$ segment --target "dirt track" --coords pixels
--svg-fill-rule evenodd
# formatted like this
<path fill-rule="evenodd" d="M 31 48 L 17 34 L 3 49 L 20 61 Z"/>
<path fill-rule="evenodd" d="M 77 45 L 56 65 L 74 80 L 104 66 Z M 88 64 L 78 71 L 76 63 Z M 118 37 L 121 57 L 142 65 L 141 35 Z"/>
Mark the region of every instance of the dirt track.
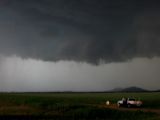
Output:
<path fill-rule="evenodd" d="M 113 109 L 124 111 L 140 111 L 138 110 L 145 112 L 152 112 L 158 114 L 160 117 L 160 109 L 156 109 L 142 108 L 128 108 L 122 107 L 118 107 L 117 104 L 113 104 L 109 105 L 108 106 L 106 105 L 102 105 L 99 107 L 103 107 Z"/>

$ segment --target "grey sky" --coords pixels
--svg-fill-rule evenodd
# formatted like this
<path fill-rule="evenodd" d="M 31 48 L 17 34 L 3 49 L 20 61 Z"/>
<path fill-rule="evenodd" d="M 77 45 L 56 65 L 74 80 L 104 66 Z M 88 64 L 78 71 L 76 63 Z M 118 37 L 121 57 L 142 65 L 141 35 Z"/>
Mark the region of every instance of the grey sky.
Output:
<path fill-rule="evenodd" d="M 0 90 L 3 91 L 98 91 L 109 90 L 113 88 L 120 87 L 136 86 L 145 88 L 153 90 L 159 89 L 159 85 L 160 81 L 159 80 L 160 76 L 159 72 L 160 68 L 160 58 L 147 59 L 145 58 L 134 59 L 134 60 L 122 63 L 117 63 L 103 64 L 96 66 L 90 64 L 84 63 L 77 63 L 72 61 L 68 61 L 50 62 L 45 62 L 40 60 L 28 59 L 22 59 L 18 57 L 14 56 L 10 57 L 1 57 L 0 74 Z"/>
<path fill-rule="evenodd" d="M 101 60 L 109 62 L 125 61 L 137 57 L 148 57 L 159 56 L 160 52 L 160 36 L 159 32 L 160 28 L 160 13 L 159 2 L 142 0 L 136 1 L 138 0 L 114 0 L 116 1 L 108 0 L 60 0 L 6 0 L 1 0 L 0 17 L 0 53 L 6 55 L 11 55 L 15 54 L 20 57 L 27 58 L 41 59 L 47 61 L 71 60 L 96 64 Z"/>
<path fill-rule="evenodd" d="M 159 59 L 160 53 L 160 7 L 159 9 L 160 2 L 147 0 L 1 0 L 0 3 L 0 65 L 0 90 L 19 91 L 28 91 L 67 90 L 107 90 L 116 87 L 138 86 L 150 89 L 159 89 L 159 79 L 160 63 Z"/>

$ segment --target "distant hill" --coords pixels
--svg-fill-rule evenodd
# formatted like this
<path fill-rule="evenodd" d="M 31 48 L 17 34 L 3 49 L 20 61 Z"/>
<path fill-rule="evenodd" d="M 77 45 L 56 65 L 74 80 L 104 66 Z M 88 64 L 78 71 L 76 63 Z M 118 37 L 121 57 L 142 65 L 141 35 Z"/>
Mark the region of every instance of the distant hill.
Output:
<path fill-rule="evenodd" d="M 147 92 L 148 90 L 141 88 L 133 86 L 134 87 L 129 87 L 122 90 L 122 92 Z"/>
<path fill-rule="evenodd" d="M 116 88 L 110 91 L 113 92 L 148 92 L 148 90 L 141 88 L 133 86 L 132 87 L 122 88 Z"/>
<path fill-rule="evenodd" d="M 160 92 L 160 90 L 156 90 L 155 92 Z"/>

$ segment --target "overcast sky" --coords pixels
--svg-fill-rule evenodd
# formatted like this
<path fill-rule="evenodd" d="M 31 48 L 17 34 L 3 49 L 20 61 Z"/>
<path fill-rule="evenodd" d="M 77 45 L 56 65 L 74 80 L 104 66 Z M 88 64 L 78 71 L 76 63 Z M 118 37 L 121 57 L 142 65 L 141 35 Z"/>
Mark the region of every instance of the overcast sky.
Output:
<path fill-rule="evenodd" d="M 153 0 L 73 0 L 0 0 L 0 91 L 94 91 L 109 90 L 118 87 L 123 87 L 136 86 L 152 90 L 160 88 L 160 6 L 160 2 Z"/>

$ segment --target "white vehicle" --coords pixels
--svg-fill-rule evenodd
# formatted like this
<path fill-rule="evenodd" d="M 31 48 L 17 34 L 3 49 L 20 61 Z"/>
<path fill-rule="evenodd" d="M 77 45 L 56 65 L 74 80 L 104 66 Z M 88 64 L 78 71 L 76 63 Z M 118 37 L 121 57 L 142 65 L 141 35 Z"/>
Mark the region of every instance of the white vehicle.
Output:
<path fill-rule="evenodd" d="M 131 106 L 136 107 L 141 107 L 142 105 L 142 101 L 134 99 L 135 98 L 129 98 L 125 99 L 127 98 L 122 98 L 122 100 L 119 100 L 117 103 L 118 107 L 124 106 L 125 107 L 133 107 Z"/>

